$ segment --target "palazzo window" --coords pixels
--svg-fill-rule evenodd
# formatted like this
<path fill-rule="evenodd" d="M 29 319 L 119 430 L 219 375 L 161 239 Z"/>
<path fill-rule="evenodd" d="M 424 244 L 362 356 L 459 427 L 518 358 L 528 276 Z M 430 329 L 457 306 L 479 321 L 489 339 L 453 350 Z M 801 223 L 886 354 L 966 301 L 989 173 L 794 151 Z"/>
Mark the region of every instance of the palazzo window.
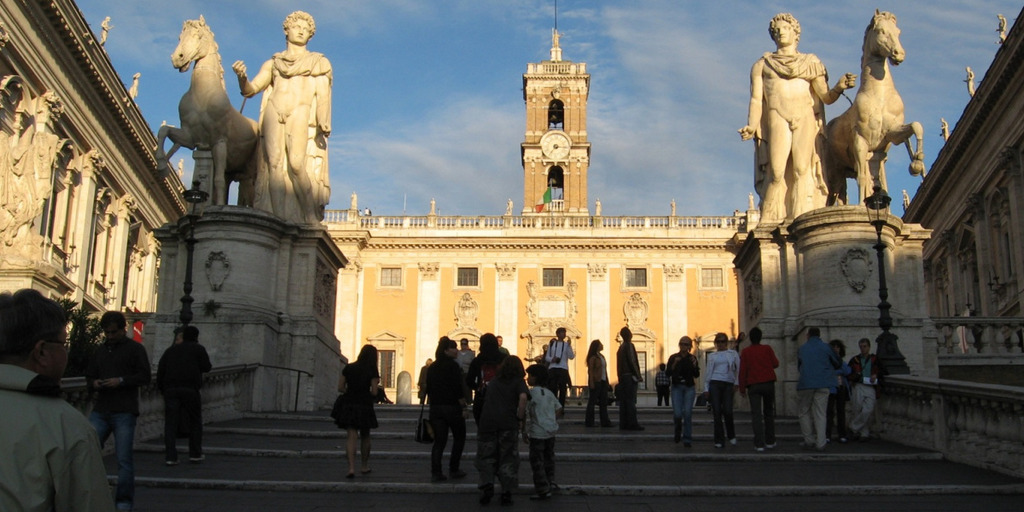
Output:
<path fill-rule="evenodd" d="M 457 287 L 479 287 L 479 269 L 475 267 L 459 267 L 457 270 Z"/>
<path fill-rule="evenodd" d="M 386 267 L 381 269 L 380 287 L 401 287 L 402 283 L 402 269 L 399 267 Z"/>
<path fill-rule="evenodd" d="M 562 287 L 564 284 L 564 269 L 560 268 L 544 268 L 542 274 L 542 282 L 544 287 Z"/>

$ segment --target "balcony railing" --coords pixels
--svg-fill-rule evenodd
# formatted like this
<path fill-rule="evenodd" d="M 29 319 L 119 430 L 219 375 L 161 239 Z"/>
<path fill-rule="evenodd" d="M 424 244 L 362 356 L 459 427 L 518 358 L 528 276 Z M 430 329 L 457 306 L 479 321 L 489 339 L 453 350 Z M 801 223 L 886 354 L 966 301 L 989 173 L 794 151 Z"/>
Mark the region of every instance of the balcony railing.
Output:
<path fill-rule="evenodd" d="M 1021 418 L 1024 407 L 1024 389 L 1018 387 L 983 384 L 959 381 L 906 376 L 888 376 L 883 384 L 876 414 L 882 437 L 891 441 L 941 452 L 947 459 L 1024 478 L 1024 422 Z"/>
<path fill-rule="evenodd" d="M 497 230 L 520 229 L 526 230 L 547 229 L 594 229 L 598 228 L 623 230 L 657 228 L 671 230 L 725 230 L 743 232 L 747 231 L 747 219 L 746 215 L 722 216 L 593 216 L 567 215 L 558 213 L 523 216 L 506 215 L 502 216 L 372 216 L 360 215 L 354 210 L 327 210 L 325 214 L 325 224 L 356 229 L 382 229 L 403 230 L 426 229 L 451 230 Z"/>
<path fill-rule="evenodd" d="M 996 355 L 1021 354 L 1024 337 L 1024 318 L 1018 317 L 933 317 L 932 321 L 938 331 L 938 355 Z"/>

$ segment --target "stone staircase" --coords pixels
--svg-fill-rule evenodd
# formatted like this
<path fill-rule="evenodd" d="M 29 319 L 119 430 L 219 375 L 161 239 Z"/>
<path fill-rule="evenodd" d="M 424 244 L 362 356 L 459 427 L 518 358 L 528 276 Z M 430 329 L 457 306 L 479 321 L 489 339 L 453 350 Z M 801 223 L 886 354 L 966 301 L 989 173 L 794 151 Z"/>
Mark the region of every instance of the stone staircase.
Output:
<path fill-rule="evenodd" d="M 796 418 L 781 418 L 777 423 L 778 447 L 764 452 L 754 452 L 748 413 L 737 413 L 738 445 L 717 449 L 712 446 L 710 412 L 695 409 L 694 447 L 689 449 L 672 442 L 671 408 L 641 407 L 640 420 L 647 430 L 625 433 L 615 428 L 585 428 L 582 408 L 569 406 L 556 443 L 556 481 L 561 489 L 551 501 L 531 503 L 532 479 L 525 448 L 521 445 L 520 488 L 515 497 L 515 509 L 638 510 L 678 506 L 682 499 L 693 510 L 718 510 L 746 505 L 759 510 L 800 510 L 844 505 L 877 510 L 968 510 L 1018 510 L 1024 494 L 1024 480 L 947 461 L 938 453 L 878 440 L 860 443 L 830 444 L 824 452 L 802 451 Z M 448 510 L 454 507 L 478 507 L 475 470 L 476 434 L 471 419 L 462 468 L 470 474 L 464 479 L 431 484 L 429 466 L 430 446 L 415 443 L 412 436 L 419 407 L 388 405 L 376 409 L 381 427 L 373 432 L 372 473 L 346 480 L 345 433 L 335 427 L 326 413 L 254 413 L 237 420 L 209 424 L 204 431 L 205 462 L 165 467 L 161 439 L 149 440 L 136 447 L 137 511 L 321 510 L 386 508 L 390 510 Z M 116 461 L 109 455 L 106 461 L 112 480 L 116 475 Z M 186 455 L 185 440 L 179 441 L 179 452 Z"/>

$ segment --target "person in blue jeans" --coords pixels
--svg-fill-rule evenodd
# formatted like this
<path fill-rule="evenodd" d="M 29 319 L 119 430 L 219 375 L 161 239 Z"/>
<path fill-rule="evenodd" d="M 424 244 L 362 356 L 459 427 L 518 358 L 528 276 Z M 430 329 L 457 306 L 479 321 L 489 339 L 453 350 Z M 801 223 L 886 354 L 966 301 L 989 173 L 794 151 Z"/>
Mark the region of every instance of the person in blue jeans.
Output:
<path fill-rule="evenodd" d="M 714 425 L 714 442 L 716 448 L 723 448 L 727 436 L 730 444 L 737 445 L 735 433 L 733 410 L 733 391 L 738 382 L 739 356 L 735 350 L 728 349 L 728 336 L 723 333 L 717 333 L 714 342 L 717 351 L 708 355 L 705 382 L 706 389 L 705 394 L 709 395 L 709 402 L 712 408 Z"/>
<path fill-rule="evenodd" d="M 134 502 L 134 472 L 133 447 L 136 422 L 139 414 L 139 388 L 151 382 L 151 368 L 147 352 L 143 346 L 126 336 L 126 319 L 122 313 L 108 310 L 99 320 L 106 339 L 105 343 L 96 350 L 85 373 L 86 380 L 91 390 L 97 392 L 97 399 L 89 420 L 96 430 L 101 447 L 113 433 L 118 464 L 118 476 L 115 503 L 118 510 L 132 510 Z"/>
<path fill-rule="evenodd" d="M 679 341 L 679 352 L 671 356 L 667 364 L 667 373 L 671 382 L 671 403 L 673 408 L 675 429 L 674 438 L 675 443 L 683 442 L 686 448 L 692 447 L 692 412 L 695 399 L 695 382 L 701 373 L 697 359 L 692 353 L 693 341 L 689 336 L 682 336 Z"/>

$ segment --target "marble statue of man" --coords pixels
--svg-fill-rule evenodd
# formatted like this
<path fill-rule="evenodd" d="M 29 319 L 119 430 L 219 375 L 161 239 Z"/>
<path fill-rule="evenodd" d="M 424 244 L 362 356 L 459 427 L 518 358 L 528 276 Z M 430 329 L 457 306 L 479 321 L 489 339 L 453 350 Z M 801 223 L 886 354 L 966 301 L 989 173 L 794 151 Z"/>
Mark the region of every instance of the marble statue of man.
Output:
<path fill-rule="evenodd" d="M 110 24 L 111 20 L 111 16 L 107 16 L 102 20 L 101 25 L 101 36 L 99 42 L 100 46 L 104 46 L 106 41 L 108 37 L 109 31 L 114 27 Z"/>
<path fill-rule="evenodd" d="M 232 67 L 238 78 L 241 93 L 247 98 L 263 91 L 259 123 L 260 139 L 258 177 L 256 195 L 259 203 L 261 196 L 269 195 L 270 210 L 280 217 L 297 223 L 316 224 L 323 220 L 325 207 L 330 197 L 327 160 L 327 138 L 331 131 L 331 100 L 332 70 L 330 62 L 322 54 L 308 51 L 306 46 L 317 30 L 312 16 L 302 11 L 295 11 L 286 17 L 283 24 L 287 48 L 265 62 L 250 81 L 243 61 L 236 61 Z"/>
<path fill-rule="evenodd" d="M 777 51 L 765 53 L 753 66 L 751 72 L 751 93 L 747 125 L 739 130 L 742 140 L 755 139 L 755 189 L 761 197 L 761 221 L 781 221 L 823 206 L 827 197 L 827 189 L 822 174 L 822 157 L 825 121 L 823 104 L 835 103 L 844 90 L 855 85 L 857 76 L 847 73 L 832 89 L 828 88 L 826 68 L 815 55 L 799 53 L 797 49 L 801 31 L 799 23 L 790 13 L 775 15 L 770 23 L 769 32 L 777 47 Z"/>
<path fill-rule="evenodd" d="M 967 85 L 969 96 L 973 97 L 975 94 L 975 75 L 971 67 L 967 66 L 965 69 L 966 73 L 966 77 L 964 81 Z"/>

